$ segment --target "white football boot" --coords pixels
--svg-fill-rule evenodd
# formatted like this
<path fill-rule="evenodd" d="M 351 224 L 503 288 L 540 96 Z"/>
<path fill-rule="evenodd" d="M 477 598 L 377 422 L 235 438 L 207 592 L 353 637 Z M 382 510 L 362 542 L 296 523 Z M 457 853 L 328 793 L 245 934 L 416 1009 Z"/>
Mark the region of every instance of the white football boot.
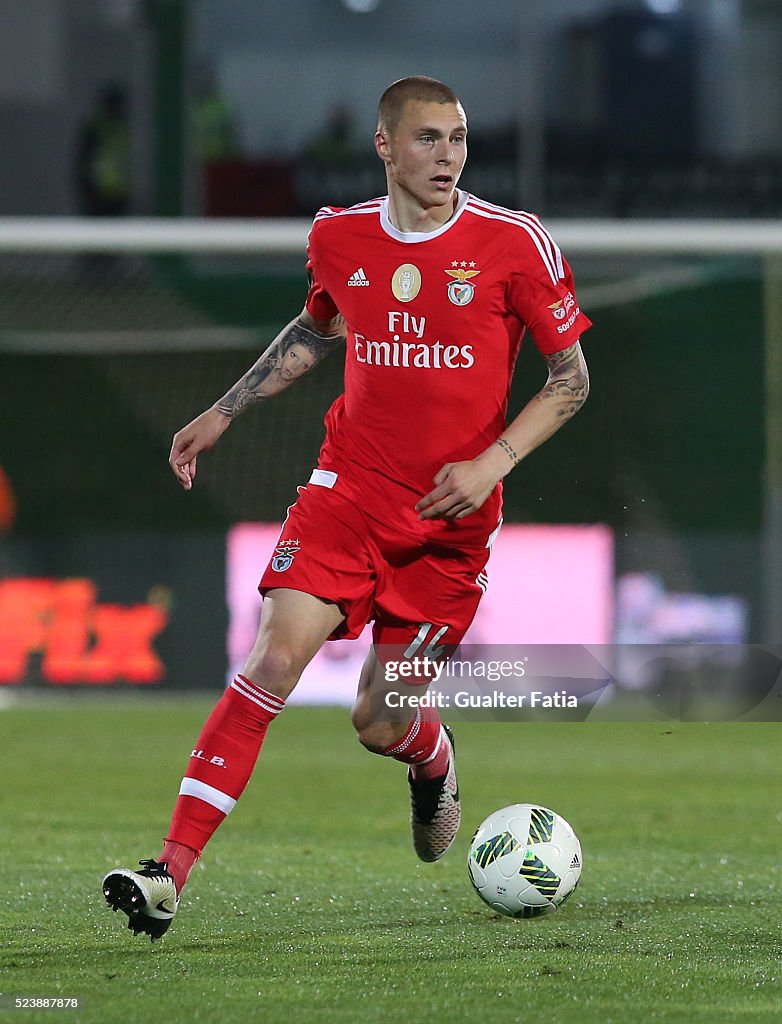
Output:
<path fill-rule="evenodd" d="M 410 768 L 408 775 L 412 809 L 411 822 L 415 852 L 422 861 L 431 862 L 439 860 L 447 851 L 453 843 L 461 821 L 461 812 L 459 790 L 455 767 L 455 747 L 453 734 L 448 726 L 442 725 L 450 747 L 450 757 L 448 770 L 444 776 L 428 780 L 414 780 Z"/>
<path fill-rule="evenodd" d="M 153 942 L 160 938 L 167 930 L 178 908 L 179 899 L 173 877 L 167 872 L 167 864 L 148 859 L 139 862 L 143 869 L 138 871 L 121 868 L 114 869 L 104 877 L 102 885 L 103 894 L 109 907 L 115 911 L 120 910 L 129 917 L 128 927 L 134 934 L 147 933 Z"/>

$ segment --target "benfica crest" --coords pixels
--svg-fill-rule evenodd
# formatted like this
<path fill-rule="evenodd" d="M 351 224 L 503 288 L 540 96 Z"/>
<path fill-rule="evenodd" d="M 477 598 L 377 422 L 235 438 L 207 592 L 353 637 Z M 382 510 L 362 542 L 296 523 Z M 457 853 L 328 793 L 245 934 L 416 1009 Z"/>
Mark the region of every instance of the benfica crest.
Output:
<path fill-rule="evenodd" d="M 279 572 L 283 572 L 287 570 L 293 562 L 295 555 L 300 549 L 300 545 L 298 540 L 284 540 L 276 548 L 271 561 L 271 566 L 274 571 Z"/>
<path fill-rule="evenodd" d="M 572 292 L 568 292 L 564 299 L 560 300 L 549 305 L 548 307 L 552 312 L 553 317 L 558 320 L 563 320 L 576 303 Z"/>
<path fill-rule="evenodd" d="M 444 272 L 454 279 L 447 284 L 448 299 L 457 306 L 465 306 L 471 302 L 474 297 L 475 286 L 470 279 L 478 275 L 481 271 L 473 269 L 449 269 Z"/>

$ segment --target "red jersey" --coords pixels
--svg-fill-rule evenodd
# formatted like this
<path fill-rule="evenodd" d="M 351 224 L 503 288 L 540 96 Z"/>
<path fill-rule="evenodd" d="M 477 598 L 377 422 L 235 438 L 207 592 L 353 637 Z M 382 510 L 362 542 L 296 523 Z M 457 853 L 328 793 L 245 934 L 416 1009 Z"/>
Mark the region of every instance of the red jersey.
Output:
<path fill-rule="evenodd" d="M 523 335 L 528 327 L 540 352 L 552 353 L 572 346 L 591 323 L 578 307 L 571 272 L 554 241 L 534 214 L 510 211 L 460 191 L 453 218 L 436 230 L 424 233 L 403 233 L 390 224 L 387 196 L 346 209 L 324 208 L 317 213 L 309 238 L 308 265 L 312 280 L 306 307 L 315 318 L 326 321 L 341 313 L 348 327 L 344 393 L 334 402 L 326 416 L 326 435 L 318 467 L 336 475 L 333 485 L 373 517 L 421 540 L 457 545 L 483 545 L 498 523 L 501 506 L 501 484 L 477 512 L 459 521 L 419 520 L 414 504 L 434 487 L 433 477 L 445 463 L 472 459 L 489 447 L 505 429 L 510 384 Z"/>

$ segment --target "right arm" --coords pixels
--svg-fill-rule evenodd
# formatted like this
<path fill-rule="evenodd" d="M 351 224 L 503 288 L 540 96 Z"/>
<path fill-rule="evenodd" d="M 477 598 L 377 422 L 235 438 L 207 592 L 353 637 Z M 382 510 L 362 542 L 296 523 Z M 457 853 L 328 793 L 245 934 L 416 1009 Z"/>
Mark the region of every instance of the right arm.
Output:
<path fill-rule="evenodd" d="M 346 335 L 344 320 L 340 315 L 328 321 L 317 321 L 306 308 L 283 329 L 255 363 L 220 400 L 175 434 L 168 463 L 185 490 L 190 490 L 196 474 L 198 454 L 213 447 L 235 417 L 251 405 L 259 403 L 279 393 L 310 370 L 343 341 Z"/>

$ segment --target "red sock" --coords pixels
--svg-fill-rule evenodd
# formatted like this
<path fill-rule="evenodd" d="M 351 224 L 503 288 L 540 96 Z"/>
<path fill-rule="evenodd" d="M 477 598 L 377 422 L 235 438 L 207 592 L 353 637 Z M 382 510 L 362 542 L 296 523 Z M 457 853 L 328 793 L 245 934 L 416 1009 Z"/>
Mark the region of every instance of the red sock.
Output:
<path fill-rule="evenodd" d="M 418 779 L 429 779 L 442 777 L 448 770 L 451 750 L 449 742 L 441 723 L 437 709 L 429 708 L 423 716 L 419 709 L 401 740 L 386 749 L 382 754 L 411 765 L 412 777 Z"/>
<path fill-rule="evenodd" d="M 165 840 L 161 854 L 155 859 L 161 862 L 165 862 L 169 873 L 174 879 L 178 894 L 182 890 L 196 861 L 199 856 L 198 852 L 186 846 L 171 840 Z"/>
<path fill-rule="evenodd" d="M 168 861 L 178 889 L 182 888 L 195 861 L 214 832 L 232 809 L 251 776 L 269 724 L 285 706 L 285 701 L 238 675 L 226 690 L 205 723 L 192 754 L 181 785 L 163 850 L 159 859 Z"/>

